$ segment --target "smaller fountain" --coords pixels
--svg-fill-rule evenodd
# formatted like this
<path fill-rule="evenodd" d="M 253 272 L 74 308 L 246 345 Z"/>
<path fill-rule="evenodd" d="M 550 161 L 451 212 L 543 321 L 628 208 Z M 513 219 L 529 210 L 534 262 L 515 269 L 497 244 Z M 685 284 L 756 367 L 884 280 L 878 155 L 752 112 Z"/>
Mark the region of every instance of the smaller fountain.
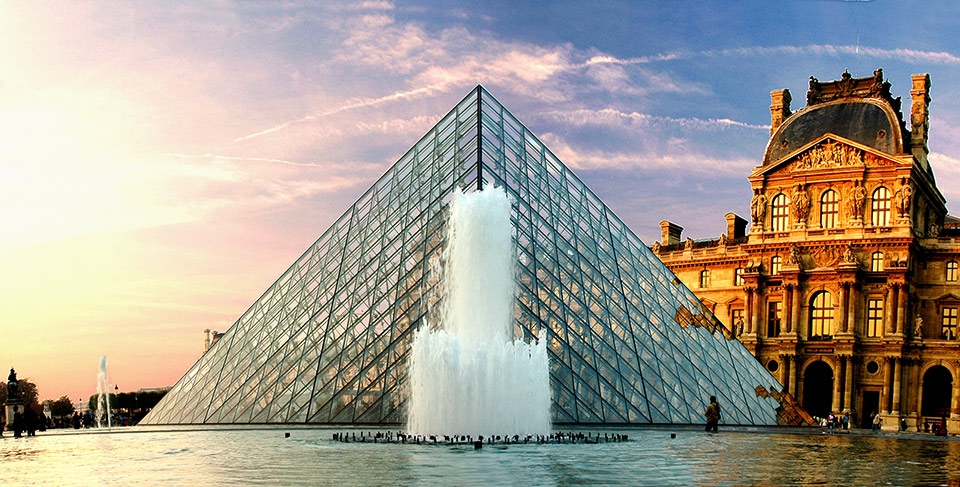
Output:
<path fill-rule="evenodd" d="M 107 372 L 107 361 L 106 356 L 101 356 L 99 365 L 99 369 L 97 383 L 97 392 L 98 398 L 97 402 L 96 423 L 98 428 L 102 427 L 103 423 L 103 416 L 106 416 L 106 424 L 108 428 L 112 427 L 111 423 L 110 406 L 109 390 Z"/>

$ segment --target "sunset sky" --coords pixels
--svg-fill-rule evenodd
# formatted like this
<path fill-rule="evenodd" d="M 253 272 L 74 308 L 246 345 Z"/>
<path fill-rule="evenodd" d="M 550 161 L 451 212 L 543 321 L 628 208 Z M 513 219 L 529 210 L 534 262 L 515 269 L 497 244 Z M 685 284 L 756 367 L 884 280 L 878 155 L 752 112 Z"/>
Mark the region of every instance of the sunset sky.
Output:
<path fill-rule="evenodd" d="M 369 186 L 472 88 L 481 83 L 533 131 L 648 244 L 659 239 L 659 222 L 667 218 L 685 227 L 684 236 L 709 237 L 724 232 L 726 211 L 747 215 L 750 191 L 746 176 L 760 161 L 769 133 L 770 90 L 790 88 L 796 109 L 803 106 L 809 77 L 837 80 L 845 69 L 862 78 L 880 67 L 908 111 L 911 73 L 931 74 L 930 162 L 952 214 L 960 212 L 960 1 L 908 1 L 562 1 L 330 2 L 27 2 L 0 0 L 0 363 L 39 385 L 41 398 L 85 398 L 95 392 L 99 357 L 108 356 L 110 382 L 123 391 L 172 385 L 203 352 L 203 329 L 225 330 Z"/>

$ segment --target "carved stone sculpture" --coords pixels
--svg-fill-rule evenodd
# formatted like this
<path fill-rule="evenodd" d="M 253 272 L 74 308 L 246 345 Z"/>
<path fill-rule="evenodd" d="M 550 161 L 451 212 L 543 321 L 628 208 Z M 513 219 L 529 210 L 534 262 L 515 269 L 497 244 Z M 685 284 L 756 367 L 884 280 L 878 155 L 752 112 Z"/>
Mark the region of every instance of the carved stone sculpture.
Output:
<path fill-rule="evenodd" d="M 809 215 L 810 205 L 809 197 L 806 190 L 804 189 L 802 184 L 797 184 L 796 188 L 792 196 L 792 200 L 794 204 L 797 221 L 801 223 L 806 223 Z"/>
<path fill-rule="evenodd" d="M 854 180 L 854 185 L 850 192 L 850 210 L 852 219 L 861 220 L 863 216 L 864 206 L 866 198 L 866 189 L 861 184 L 859 180 Z"/>
<path fill-rule="evenodd" d="M 900 218 L 910 219 L 910 208 L 912 200 L 912 195 L 913 191 L 912 186 L 905 178 L 901 178 L 900 186 L 896 191 L 894 197 L 894 202 Z"/>
<path fill-rule="evenodd" d="M 754 190 L 754 195 L 751 201 L 751 212 L 752 222 L 754 226 L 759 226 L 762 230 L 766 209 L 766 197 L 762 194 L 762 190 L 758 188 Z"/>

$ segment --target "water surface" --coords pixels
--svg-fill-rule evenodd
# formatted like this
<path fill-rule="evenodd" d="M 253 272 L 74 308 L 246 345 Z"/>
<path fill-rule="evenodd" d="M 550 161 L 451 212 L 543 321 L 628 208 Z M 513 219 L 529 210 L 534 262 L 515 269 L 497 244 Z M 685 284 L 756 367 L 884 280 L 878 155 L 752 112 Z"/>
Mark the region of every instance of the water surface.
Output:
<path fill-rule="evenodd" d="M 802 434 L 792 430 L 727 428 L 716 435 L 685 427 L 597 430 L 589 432 L 629 434 L 629 441 L 623 443 L 486 445 L 478 451 L 469 445 L 434 445 L 346 443 L 331 440 L 336 430 L 359 434 L 372 430 L 281 427 L 254 429 L 208 429 L 140 427 L 91 432 L 39 433 L 37 437 L 14 439 L 8 433 L 0 441 L 0 485 L 152 485 L 205 487 L 243 485 L 521 485 L 525 487 L 597 485 L 895 485 L 960 485 L 960 443 L 956 439 L 891 433 L 866 434 Z"/>

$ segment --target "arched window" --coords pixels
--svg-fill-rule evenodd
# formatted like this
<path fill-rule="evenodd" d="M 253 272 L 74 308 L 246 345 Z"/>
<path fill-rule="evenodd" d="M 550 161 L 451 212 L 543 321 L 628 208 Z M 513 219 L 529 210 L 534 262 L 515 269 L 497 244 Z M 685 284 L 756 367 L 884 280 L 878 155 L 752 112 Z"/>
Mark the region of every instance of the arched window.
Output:
<path fill-rule="evenodd" d="M 779 232 L 789 231 L 789 208 L 790 202 L 788 196 L 782 193 L 780 193 L 773 197 L 771 206 L 772 210 L 771 223 L 772 231 Z"/>
<path fill-rule="evenodd" d="M 832 299 L 832 294 L 828 291 L 819 291 L 813 295 L 811 302 L 810 321 L 811 324 L 810 337 L 827 337 L 832 336 L 832 330 L 834 310 Z"/>
<path fill-rule="evenodd" d="M 958 261 L 949 261 L 946 263 L 945 280 L 948 282 L 956 282 L 958 279 Z"/>
<path fill-rule="evenodd" d="M 828 229 L 835 228 L 838 220 L 839 208 L 839 200 L 835 191 L 831 189 L 829 189 L 822 194 L 820 202 L 820 222 L 821 228 Z"/>
<path fill-rule="evenodd" d="M 889 226 L 890 216 L 891 199 L 889 190 L 885 187 L 881 186 L 874 190 L 871 205 L 871 221 L 873 226 Z"/>
<path fill-rule="evenodd" d="M 871 272 L 879 272 L 883 271 L 884 265 L 884 256 L 882 252 L 876 251 L 871 256 Z"/>
<path fill-rule="evenodd" d="M 782 258 L 778 255 L 771 257 L 771 261 L 770 274 L 773 275 L 778 275 L 781 273 L 782 265 Z"/>
<path fill-rule="evenodd" d="M 699 288 L 708 288 L 710 284 L 710 272 L 707 268 L 703 270 L 702 269 L 700 273 Z"/>

